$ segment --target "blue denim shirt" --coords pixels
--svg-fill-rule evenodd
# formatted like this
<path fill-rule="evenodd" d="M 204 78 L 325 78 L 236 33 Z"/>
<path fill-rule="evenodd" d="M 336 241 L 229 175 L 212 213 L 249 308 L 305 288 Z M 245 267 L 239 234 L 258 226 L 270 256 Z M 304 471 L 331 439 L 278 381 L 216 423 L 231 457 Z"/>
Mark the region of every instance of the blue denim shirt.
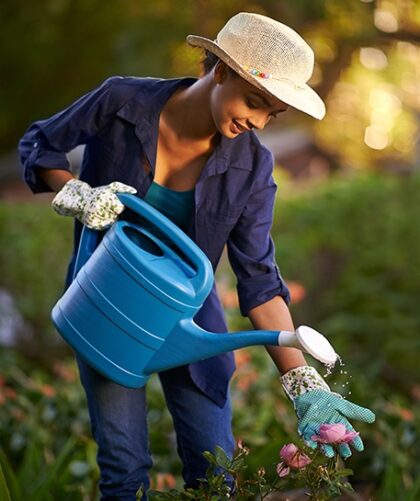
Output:
<path fill-rule="evenodd" d="M 190 77 L 167 79 L 125 77 L 110 78 L 62 111 L 47 119 L 34 122 L 19 142 L 19 150 L 24 170 L 24 179 L 34 193 L 52 191 L 37 174 L 35 167 L 71 170 L 65 153 L 82 143 L 86 146 L 79 178 L 94 186 L 104 185 L 114 181 L 120 181 L 136 188 L 138 197 L 144 198 L 154 178 L 160 112 L 172 93 L 181 86 L 189 86 L 198 79 Z M 215 271 L 226 243 L 229 261 L 237 278 L 237 288 L 241 313 L 246 316 L 250 309 L 280 295 L 289 303 L 289 293 L 275 260 L 275 248 L 270 234 L 275 196 L 277 187 L 272 177 L 273 159 L 271 152 L 262 144 L 251 130 L 231 139 L 222 136 L 207 162 L 195 187 L 195 208 L 187 233 L 207 255 Z M 188 365 L 194 383 L 218 405 L 223 406 L 226 400 L 229 381 L 235 369 L 233 354 L 228 353 Z M 221 303 L 215 286 L 194 319 L 198 325 L 212 332 L 227 332 L 227 326 Z M 80 236 L 81 224 L 75 220 L 75 250 Z M 73 260 L 71 258 L 66 285 L 71 281 Z"/>

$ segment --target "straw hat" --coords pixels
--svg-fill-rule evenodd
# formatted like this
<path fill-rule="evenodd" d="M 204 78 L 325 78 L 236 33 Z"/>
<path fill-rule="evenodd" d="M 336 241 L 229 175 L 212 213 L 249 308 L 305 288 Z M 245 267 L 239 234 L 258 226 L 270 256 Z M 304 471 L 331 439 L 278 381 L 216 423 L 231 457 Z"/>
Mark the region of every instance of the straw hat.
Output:
<path fill-rule="evenodd" d="M 271 18 L 258 14 L 242 12 L 232 17 L 218 33 L 217 38 L 213 41 L 204 37 L 193 35 L 187 35 L 187 41 L 190 45 L 204 48 L 216 55 L 243 78 L 255 86 L 293 107 L 321 120 L 325 114 L 325 105 L 315 91 L 306 84 L 313 72 L 314 62 L 314 53 L 310 47 L 299 34 L 287 26 Z"/>

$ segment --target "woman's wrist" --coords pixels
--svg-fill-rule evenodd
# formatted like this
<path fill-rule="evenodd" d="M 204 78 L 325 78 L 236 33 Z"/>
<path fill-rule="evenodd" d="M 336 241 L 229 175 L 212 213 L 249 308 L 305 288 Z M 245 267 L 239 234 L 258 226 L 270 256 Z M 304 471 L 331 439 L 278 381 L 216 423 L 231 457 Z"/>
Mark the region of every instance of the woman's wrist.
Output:
<path fill-rule="evenodd" d="M 288 397 L 292 400 L 301 395 L 310 391 L 317 390 L 331 391 L 328 385 L 314 367 L 305 365 L 292 369 L 281 376 L 280 380 L 284 390 Z"/>
<path fill-rule="evenodd" d="M 75 179 L 71 172 L 63 169 L 54 169 L 39 167 L 36 169 L 36 173 L 55 193 L 59 192 L 68 181 L 72 179 Z"/>

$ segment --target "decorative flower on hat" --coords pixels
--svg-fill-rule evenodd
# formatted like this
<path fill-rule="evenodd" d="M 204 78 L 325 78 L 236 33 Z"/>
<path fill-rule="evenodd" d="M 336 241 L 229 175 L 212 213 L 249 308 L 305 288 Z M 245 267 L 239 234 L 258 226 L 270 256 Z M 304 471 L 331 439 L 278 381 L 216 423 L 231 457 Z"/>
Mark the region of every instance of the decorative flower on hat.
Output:
<path fill-rule="evenodd" d="M 242 65 L 242 68 L 246 71 L 255 76 L 266 79 L 272 78 L 272 76 L 270 73 L 262 72 L 262 71 L 255 68 L 250 67 L 246 65 Z"/>

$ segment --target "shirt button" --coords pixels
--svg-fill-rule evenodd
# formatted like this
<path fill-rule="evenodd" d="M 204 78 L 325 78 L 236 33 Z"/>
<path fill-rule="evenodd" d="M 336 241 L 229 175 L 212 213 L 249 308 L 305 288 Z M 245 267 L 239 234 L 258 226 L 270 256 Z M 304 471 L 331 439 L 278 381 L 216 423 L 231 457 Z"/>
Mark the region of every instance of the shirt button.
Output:
<path fill-rule="evenodd" d="M 38 142 L 34 142 L 33 147 L 34 148 L 36 148 L 38 146 Z"/>

